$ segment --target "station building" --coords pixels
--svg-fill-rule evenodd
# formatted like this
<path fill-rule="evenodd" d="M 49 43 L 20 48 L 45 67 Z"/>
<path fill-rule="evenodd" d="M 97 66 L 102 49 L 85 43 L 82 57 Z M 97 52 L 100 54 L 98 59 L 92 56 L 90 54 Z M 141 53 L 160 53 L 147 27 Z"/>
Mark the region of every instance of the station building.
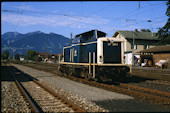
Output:
<path fill-rule="evenodd" d="M 118 38 L 123 39 L 124 49 L 124 62 L 125 64 L 129 64 L 131 65 L 133 64 L 132 57 L 133 55 L 134 57 L 134 65 L 137 65 L 140 58 L 140 54 L 139 51 L 150 48 L 155 47 L 156 45 L 159 41 L 158 36 L 157 38 L 156 33 L 146 31 L 146 30 L 141 29 L 141 31 L 138 31 L 136 28 L 135 31 L 119 31 L 121 30 L 116 31 L 114 35 L 112 36 Z M 133 46 L 134 44 L 134 48 Z"/>
<path fill-rule="evenodd" d="M 154 65 L 154 67 L 157 65 L 155 64 L 160 62 L 161 64 L 161 61 L 164 61 L 165 63 L 159 66 L 163 66 L 160 68 L 169 68 L 170 70 L 170 45 L 164 45 L 162 46 L 158 46 L 148 49 L 144 49 L 146 50 L 139 51 L 140 55 L 140 63 L 143 64 L 141 63 L 146 63 L 146 67 L 153 67 Z"/>

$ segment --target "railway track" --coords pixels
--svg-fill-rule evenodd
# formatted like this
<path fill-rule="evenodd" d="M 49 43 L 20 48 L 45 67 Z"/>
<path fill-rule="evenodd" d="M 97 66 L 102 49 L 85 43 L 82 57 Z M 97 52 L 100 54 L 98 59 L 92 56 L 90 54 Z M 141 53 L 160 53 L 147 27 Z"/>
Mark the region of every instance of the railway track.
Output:
<path fill-rule="evenodd" d="M 84 79 L 76 78 L 72 76 L 68 76 L 68 78 L 69 78 L 76 81 L 92 86 L 100 88 L 107 90 L 116 92 L 124 94 L 135 97 L 144 101 L 151 102 L 149 103 L 154 103 L 162 105 L 166 107 L 170 107 L 170 93 L 161 91 L 154 90 L 146 88 L 135 86 L 127 84 L 120 83 L 119 85 L 110 85 L 102 83 L 100 83 L 93 81 L 88 81 Z"/>
<path fill-rule="evenodd" d="M 33 112 L 86 112 L 86 111 L 69 101 L 65 98 L 58 94 L 52 90 L 50 89 L 46 86 L 42 84 L 32 77 L 28 75 L 23 74 L 23 73 L 16 70 L 11 65 L 9 70 L 9 67 L 8 70 L 14 78 L 16 83 L 20 90 L 27 100 L 29 102 L 30 106 L 31 107 Z"/>
<path fill-rule="evenodd" d="M 135 97 L 136 98 L 140 99 L 144 101 L 151 102 L 149 103 L 154 103 L 162 105 L 166 107 L 170 107 L 170 93 L 161 91 L 155 90 L 150 89 L 136 86 L 130 85 L 128 84 L 118 83 L 118 85 L 110 85 L 102 83 L 99 83 L 94 81 L 90 81 L 80 78 L 79 78 L 72 76 L 68 76 L 65 74 L 61 75 L 61 76 L 65 75 L 64 76 L 72 80 L 83 83 L 88 85 L 93 86 L 104 89 L 111 91 L 112 91 L 124 94 Z M 37 68 L 38 69 L 56 74 L 56 71 L 52 70 L 56 67 L 53 66 L 52 65 L 50 69 L 50 65 L 48 65 L 48 70 L 47 68 L 46 70 L 47 66 L 44 66 L 44 69 L 42 65 L 41 69 Z M 29 66 L 32 67 L 34 68 L 34 66 Z"/>

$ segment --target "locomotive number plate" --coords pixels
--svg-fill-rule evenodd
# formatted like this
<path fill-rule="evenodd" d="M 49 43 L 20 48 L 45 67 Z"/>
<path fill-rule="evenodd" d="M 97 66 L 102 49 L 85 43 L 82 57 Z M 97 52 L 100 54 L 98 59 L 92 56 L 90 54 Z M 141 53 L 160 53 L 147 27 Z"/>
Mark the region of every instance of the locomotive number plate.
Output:
<path fill-rule="evenodd" d="M 118 43 L 108 43 L 108 46 L 118 46 Z"/>

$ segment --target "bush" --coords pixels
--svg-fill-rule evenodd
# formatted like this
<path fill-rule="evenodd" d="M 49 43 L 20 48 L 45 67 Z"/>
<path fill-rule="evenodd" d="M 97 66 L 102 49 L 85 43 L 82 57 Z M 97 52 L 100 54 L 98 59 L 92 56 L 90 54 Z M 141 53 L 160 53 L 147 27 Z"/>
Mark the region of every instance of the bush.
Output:
<path fill-rule="evenodd" d="M 2 55 L 1 54 L 1 59 L 4 60 L 9 58 L 10 54 L 10 52 L 8 51 L 4 51 Z"/>
<path fill-rule="evenodd" d="M 27 60 L 31 60 L 36 61 L 37 55 L 38 55 L 35 51 L 31 50 L 29 50 L 28 49 L 27 54 L 26 56 Z"/>

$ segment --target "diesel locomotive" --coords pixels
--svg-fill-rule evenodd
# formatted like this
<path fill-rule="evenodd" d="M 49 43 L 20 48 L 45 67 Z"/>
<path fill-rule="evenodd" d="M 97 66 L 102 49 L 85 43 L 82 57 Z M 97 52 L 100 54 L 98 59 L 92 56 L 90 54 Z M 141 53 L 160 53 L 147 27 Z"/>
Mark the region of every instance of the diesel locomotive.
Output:
<path fill-rule="evenodd" d="M 86 78 L 87 79 L 92 79 L 96 81 L 113 81 L 123 79 L 127 77 L 127 73 L 130 69 L 128 65 L 123 63 L 125 62 L 124 61 L 123 40 L 112 37 L 107 37 L 107 34 L 101 31 L 96 30 L 93 30 L 86 32 L 76 35 L 73 39 L 72 44 L 63 48 L 63 58 L 59 63 L 59 70 L 69 75 L 77 76 Z"/>

